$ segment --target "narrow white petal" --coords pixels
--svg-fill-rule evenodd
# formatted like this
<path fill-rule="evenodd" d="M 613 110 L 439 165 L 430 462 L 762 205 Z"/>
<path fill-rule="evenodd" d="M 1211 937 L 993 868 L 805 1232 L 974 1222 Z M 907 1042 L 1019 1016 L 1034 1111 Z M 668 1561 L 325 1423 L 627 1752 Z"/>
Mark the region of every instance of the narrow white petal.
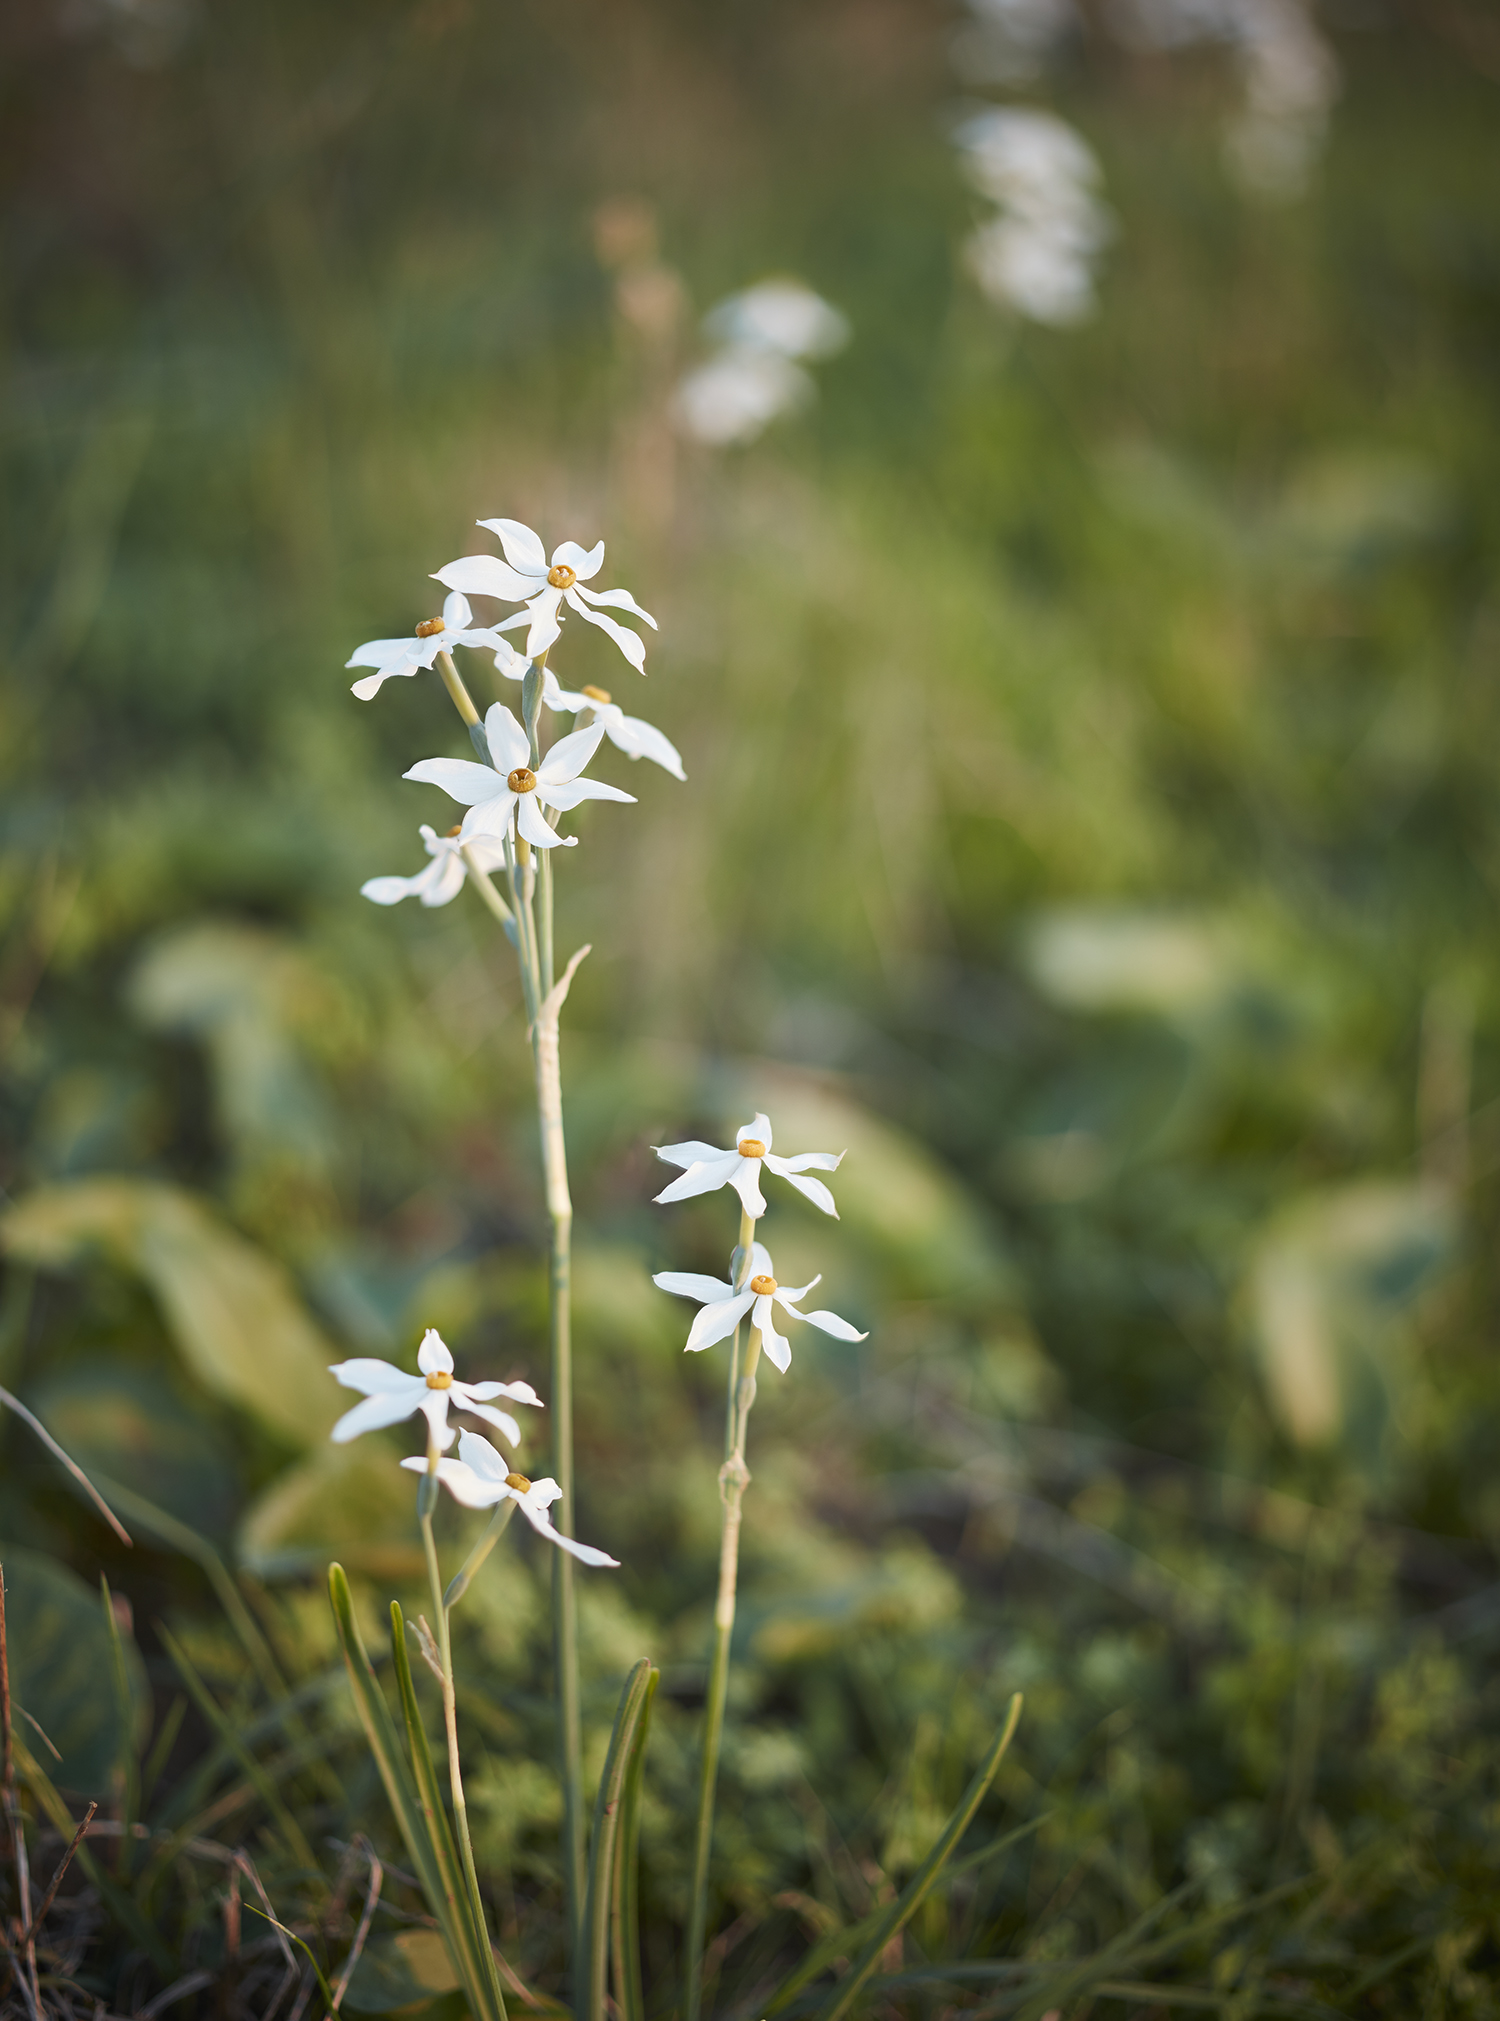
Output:
<path fill-rule="evenodd" d="M 757 1112 L 751 1122 L 737 1131 L 736 1138 L 737 1144 L 750 1137 L 765 1145 L 767 1152 L 773 1147 L 773 1134 L 768 1116 L 763 1112 Z"/>
<path fill-rule="evenodd" d="M 459 1438 L 459 1458 L 482 1478 L 503 1483 L 510 1470 L 509 1462 L 487 1438 L 464 1429 Z"/>
<path fill-rule="evenodd" d="M 769 1296 L 756 1300 L 754 1323 L 760 1331 L 763 1350 L 767 1356 L 781 1372 L 785 1373 L 789 1367 L 791 1358 L 789 1341 L 776 1331 L 774 1322 L 775 1312 L 774 1300 Z"/>
<path fill-rule="evenodd" d="M 834 1313 L 824 1308 L 796 1315 L 831 1336 L 847 1341 L 861 1341 L 869 1338 L 868 1333 L 860 1331 Z"/>
<path fill-rule="evenodd" d="M 797 1190 L 834 1219 L 839 1219 L 834 1199 L 828 1188 L 819 1181 L 790 1172 L 781 1175 Z"/>
<path fill-rule="evenodd" d="M 468 760 L 434 758 L 420 761 L 402 775 L 406 780 L 437 785 L 460 803 L 471 806 L 481 803 L 504 791 L 504 782 L 491 768 Z"/>
<path fill-rule="evenodd" d="M 427 1417 L 434 1440 L 440 1449 L 446 1450 L 453 1443 L 456 1428 L 448 1424 L 449 1391 L 435 1390 L 426 1387 L 425 1395 L 418 1403 L 419 1410 Z"/>
<path fill-rule="evenodd" d="M 612 742 L 633 760 L 646 757 L 684 782 L 686 776 L 679 753 L 663 733 L 643 720 L 628 717 L 612 710 L 604 727 Z"/>
<path fill-rule="evenodd" d="M 547 783 L 539 785 L 536 796 L 546 805 L 567 812 L 587 800 L 613 801 L 618 803 L 637 804 L 636 797 L 610 785 L 581 778 L 558 784 Z"/>
<path fill-rule="evenodd" d="M 734 1297 L 733 1283 L 695 1273 L 662 1272 L 654 1275 L 652 1281 L 660 1288 L 675 1295 L 694 1299 L 701 1303 L 710 1303 Z"/>
<path fill-rule="evenodd" d="M 839 1154 L 823 1153 L 808 1153 L 785 1159 L 767 1158 L 768 1165 L 784 1177 L 809 1170 L 833 1171 L 838 1169 L 846 1153 L 841 1151 Z"/>
<path fill-rule="evenodd" d="M 537 803 L 537 793 L 531 792 L 517 797 L 517 824 L 521 835 L 535 847 L 544 849 L 559 846 L 576 846 L 577 837 L 561 837 L 550 827 Z"/>
<path fill-rule="evenodd" d="M 542 1400 L 529 1382 L 521 1381 L 510 1383 L 488 1381 L 483 1383 L 466 1385 L 469 1394 L 482 1401 L 488 1401 L 499 1396 L 537 1408 L 545 1408 Z"/>
<path fill-rule="evenodd" d="M 452 1355 L 436 1329 L 428 1328 L 425 1333 L 417 1355 L 418 1367 L 422 1374 L 445 1373 L 451 1374 L 454 1367 Z"/>
<path fill-rule="evenodd" d="M 466 596 L 459 590 L 453 588 L 445 600 L 442 615 L 445 631 L 460 632 L 470 627 L 473 621 L 473 613 Z"/>
<path fill-rule="evenodd" d="M 734 1157 L 739 1170 L 729 1172 L 728 1182 L 738 1194 L 745 1209 L 752 1219 L 759 1219 L 766 1212 L 766 1205 L 759 1186 L 760 1158 L 745 1158 L 737 1151 Z"/>
<path fill-rule="evenodd" d="M 578 594 L 593 606 L 605 606 L 625 609 L 641 618 L 655 629 L 659 629 L 653 616 L 637 603 L 630 592 L 620 589 L 601 593 L 579 588 Z"/>
<path fill-rule="evenodd" d="M 801 1300 L 818 1283 L 822 1281 L 820 1273 L 802 1287 L 779 1286 L 774 1296 L 785 1304 L 791 1304 Z M 793 1316 L 803 1317 L 799 1312 Z"/>
<path fill-rule="evenodd" d="M 695 1317 L 685 1344 L 685 1351 L 699 1351 L 728 1336 L 754 1302 L 754 1294 L 744 1292 L 703 1306 Z"/>
<path fill-rule="evenodd" d="M 516 1498 L 521 1511 L 535 1531 L 552 1543 L 583 1562 L 592 1566 L 617 1568 L 619 1562 L 602 1551 L 567 1537 L 556 1530 L 545 1510 L 535 1506 L 527 1496 L 523 1495 Z"/>
<path fill-rule="evenodd" d="M 455 1405 L 496 1426 L 513 1446 L 521 1442 L 520 1426 L 513 1417 L 489 1404 L 460 1400 L 455 1396 Z"/>
<path fill-rule="evenodd" d="M 736 1151 L 726 1154 L 716 1152 L 712 1159 L 693 1163 L 681 1176 L 670 1183 L 655 1199 L 656 1204 L 666 1204 L 716 1190 L 733 1179 L 736 1167 L 748 1164 Z"/>
<path fill-rule="evenodd" d="M 731 1155 L 720 1147 L 705 1143 L 700 1140 L 689 1140 L 673 1145 L 653 1147 L 657 1155 L 665 1161 L 683 1167 L 696 1163 L 724 1158 Z"/>
<path fill-rule="evenodd" d="M 518 767 L 529 766 L 530 744 L 525 729 L 508 707 L 498 702 L 491 705 L 484 719 L 485 736 L 497 771 L 503 776 Z"/>
<path fill-rule="evenodd" d="M 391 906 L 410 896 L 422 896 L 425 903 L 433 903 L 424 896 L 432 880 L 436 865 L 430 865 L 411 877 L 383 876 L 369 879 L 360 887 L 361 895 L 380 905 Z"/>
<path fill-rule="evenodd" d="M 644 672 L 644 645 L 638 636 L 585 603 L 576 589 L 566 592 L 567 602 L 579 615 L 611 637 L 629 663 L 639 672 Z"/>
<path fill-rule="evenodd" d="M 492 555 L 476 555 L 455 560 L 436 572 L 434 578 L 448 589 L 474 595 L 484 595 L 511 602 L 521 602 L 535 594 L 537 586 L 535 577 L 521 574 Z"/>
<path fill-rule="evenodd" d="M 498 844 L 511 829 L 513 809 L 517 798 L 496 775 L 491 774 L 498 789 L 490 798 L 471 807 L 463 822 L 459 839 L 462 846 L 466 846 L 477 839 L 488 839 Z M 502 847 L 500 857 L 504 860 Z"/>
<path fill-rule="evenodd" d="M 329 1371 L 341 1385 L 368 1395 L 393 1391 L 414 1384 L 416 1380 L 411 1374 L 381 1359 L 360 1356 L 331 1366 Z"/>
<path fill-rule="evenodd" d="M 429 873 L 427 888 L 420 893 L 421 904 L 429 909 L 443 906 L 451 902 L 463 887 L 466 876 L 466 866 L 461 854 L 455 851 L 445 855 L 433 864 Z"/>
<path fill-rule="evenodd" d="M 481 1477 L 469 1466 L 459 1460 L 439 1458 L 437 1470 L 439 1479 L 462 1505 L 474 1508 L 489 1507 L 509 1495 L 502 1481 L 498 1485 Z M 410 1456 L 402 1460 L 401 1466 L 415 1473 L 427 1473 L 429 1464 L 424 1457 Z"/>
<path fill-rule="evenodd" d="M 414 1387 L 370 1395 L 337 1421 L 330 1435 L 334 1443 L 346 1443 L 368 1431 L 394 1424 L 409 1416 L 420 1406 L 427 1387 L 422 1383 L 420 1390 Z"/>
<path fill-rule="evenodd" d="M 588 580 L 597 572 L 602 563 L 605 550 L 604 542 L 600 539 L 591 550 L 585 550 L 577 542 L 565 541 L 555 548 L 552 557 L 552 564 L 571 567 L 579 579 Z"/>
<path fill-rule="evenodd" d="M 757 1240 L 752 1242 L 751 1249 L 750 1275 L 764 1274 L 774 1276 L 774 1266 L 770 1253 L 763 1243 Z"/>
<path fill-rule="evenodd" d="M 497 518 L 476 522 L 483 528 L 493 533 L 499 538 L 507 559 L 513 567 L 533 575 L 540 574 L 545 576 L 548 566 L 544 548 L 539 536 L 528 525 L 506 518 Z"/>
<path fill-rule="evenodd" d="M 597 750 L 604 734 L 602 726 L 595 725 L 571 732 L 557 741 L 548 751 L 537 768 L 538 779 L 552 785 L 570 782 L 582 771 Z"/>

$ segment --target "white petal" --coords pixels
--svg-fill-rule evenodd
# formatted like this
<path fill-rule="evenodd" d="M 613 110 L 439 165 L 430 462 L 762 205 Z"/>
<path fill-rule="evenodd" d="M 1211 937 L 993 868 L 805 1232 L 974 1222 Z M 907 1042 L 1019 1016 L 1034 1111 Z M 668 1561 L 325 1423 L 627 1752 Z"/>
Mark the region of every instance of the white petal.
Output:
<path fill-rule="evenodd" d="M 561 837 L 550 827 L 537 803 L 537 795 L 533 792 L 517 796 L 517 826 L 522 836 L 536 848 L 551 848 L 557 846 L 576 846 L 577 837 Z"/>
<path fill-rule="evenodd" d="M 418 1367 L 422 1374 L 446 1373 L 451 1374 L 454 1367 L 452 1355 L 436 1329 L 428 1328 L 425 1333 L 417 1357 Z"/>
<path fill-rule="evenodd" d="M 437 908 L 450 903 L 463 887 L 466 875 L 466 866 L 461 854 L 455 851 L 438 860 L 431 868 L 435 875 L 430 874 L 428 887 L 420 895 L 421 904 L 426 908 Z"/>
<path fill-rule="evenodd" d="M 630 592 L 622 589 L 599 593 L 580 588 L 577 593 L 593 606 L 605 606 L 625 609 L 641 618 L 655 629 L 659 629 L 653 616 L 637 603 Z M 580 569 L 579 573 L 582 577 L 586 573 Z"/>
<path fill-rule="evenodd" d="M 680 755 L 663 733 L 643 720 L 631 718 L 612 710 L 603 725 L 612 742 L 632 759 L 648 758 L 680 780 L 686 779 Z"/>
<path fill-rule="evenodd" d="M 833 1171 L 838 1169 L 846 1152 L 837 1154 L 823 1153 L 800 1154 L 788 1159 L 773 1159 L 768 1157 L 767 1162 L 771 1169 L 785 1176 L 812 1170 Z"/>
<path fill-rule="evenodd" d="M 587 1564 L 599 1567 L 617 1568 L 619 1562 L 602 1551 L 564 1536 L 554 1528 L 545 1510 L 535 1506 L 526 1495 L 516 1497 L 521 1511 L 533 1528 L 550 1542 Z"/>
<path fill-rule="evenodd" d="M 433 577 L 451 591 L 488 596 L 511 602 L 520 602 L 536 593 L 535 578 L 520 574 L 492 555 L 475 555 L 454 560 L 435 573 Z"/>
<path fill-rule="evenodd" d="M 458 1460 L 440 1457 L 437 1468 L 438 1478 L 462 1505 L 474 1508 L 489 1507 L 509 1495 L 502 1481 L 498 1485 L 479 1476 L 473 1468 Z M 417 1473 L 427 1473 L 428 1461 L 423 1457 L 411 1456 L 401 1460 L 402 1467 Z"/>
<path fill-rule="evenodd" d="M 728 1182 L 738 1194 L 745 1209 L 752 1219 L 757 1219 L 766 1212 L 766 1204 L 759 1187 L 760 1159 L 743 1157 L 738 1151 L 733 1155 L 740 1170 L 729 1172 Z"/>
<path fill-rule="evenodd" d="M 491 705 L 484 719 L 485 736 L 497 770 L 503 777 L 518 767 L 530 766 L 530 744 L 525 729 L 508 707 L 497 702 Z"/>
<path fill-rule="evenodd" d="M 483 1383 L 465 1385 L 470 1395 L 482 1401 L 487 1401 L 499 1396 L 538 1408 L 546 1408 L 531 1384 L 522 1380 L 512 1383 L 489 1381 Z"/>
<path fill-rule="evenodd" d="M 565 541 L 553 551 L 552 564 L 571 567 L 579 579 L 587 580 L 597 573 L 602 563 L 605 550 L 604 542 L 600 539 L 592 550 L 584 550 L 577 542 Z"/>
<path fill-rule="evenodd" d="M 548 1476 L 533 1479 L 530 1488 L 522 1492 L 520 1499 L 541 1511 L 545 1511 L 562 1498 L 563 1492 L 555 1478 Z"/>
<path fill-rule="evenodd" d="M 381 1359 L 363 1357 L 350 1359 L 330 1367 L 330 1371 L 341 1385 L 368 1395 L 393 1391 L 412 1384 L 417 1380 L 409 1373 Z"/>
<path fill-rule="evenodd" d="M 526 642 L 526 653 L 533 659 L 550 649 L 551 645 L 561 636 L 561 623 L 558 615 L 563 593 L 550 588 L 531 600 L 527 607 L 529 626 Z"/>
<path fill-rule="evenodd" d="M 364 666 L 391 669 L 407 658 L 414 660 L 422 645 L 414 636 L 397 638 L 370 640 L 358 647 L 345 664 L 346 668 Z"/>
<path fill-rule="evenodd" d="M 509 1461 L 482 1435 L 466 1430 L 461 1433 L 458 1447 L 460 1460 L 472 1469 L 482 1478 L 503 1483 L 510 1470 Z"/>
<path fill-rule="evenodd" d="M 753 1323 L 760 1332 L 763 1351 L 779 1370 L 785 1373 L 789 1366 L 791 1357 L 789 1343 L 775 1328 L 775 1305 L 772 1297 L 767 1296 L 756 1299 Z"/>
<path fill-rule="evenodd" d="M 393 905 L 410 896 L 420 896 L 425 904 L 446 903 L 446 898 L 433 899 L 427 895 L 429 890 L 447 870 L 448 864 L 435 862 L 424 867 L 422 871 L 410 877 L 385 876 L 369 879 L 360 888 L 361 894 L 371 901 L 384 906 Z"/>
<path fill-rule="evenodd" d="M 763 1274 L 774 1276 L 774 1265 L 769 1252 L 764 1244 L 757 1240 L 752 1242 L 749 1275 Z"/>
<path fill-rule="evenodd" d="M 562 811 L 569 811 L 585 800 L 604 800 L 637 805 L 636 797 L 604 783 L 582 778 L 559 784 L 539 784 L 536 797 L 546 805 Z"/>
<path fill-rule="evenodd" d="M 696 1161 L 678 1178 L 672 1181 L 655 1199 L 656 1204 L 665 1204 L 713 1191 L 730 1181 L 737 1166 L 746 1164 L 737 1151 L 728 1153 L 715 1152 L 710 1160 Z"/>
<path fill-rule="evenodd" d="M 548 751 L 537 768 L 537 778 L 550 784 L 561 784 L 573 780 L 584 768 L 597 750 L 604 734 L 601 726 L 595 725 L 582 730 L 576 730 L 558 740 Z"/>
<path fill-rule="evenodd" d="M 789 1172 L 781 1174 L 792 1186 L 833 1218 L 839 1219 L 834 1199 L 828 1188 L 819 1181 Z"/>
<path fill-rule="evenodd" d="M 685 1344 L 685 1351 L 699 1351 L 728 1336 L 754 1302 L 754 1294 L 745 1292 L 704 1305 L 695 1317 Z"/>
<path fill-rule="evenodd" d="M 448 1424 L 449 1392 L 445 1390 L 433 1390 L 424 1386 L 426 1395 L 419 1400 L 418 1407 L 427 1418 L 435 1442 L 442 1450 L 452 1445 L 456 1428 Z"/>
<path fill-rule="evenodd" d="M 751 1122 L 737 1131 L 736 1136 L 737 1144 L 751 1137 L 764 1145 L 767 1151 L 771 1149 L 774 1141 L 769 1118 L 764 1112 L 757 1112 Z"/>
<path fill-rule="evenodd" d="M 802 1287 L 779 1286 L 774 1297 L 789 1307 L 802 1299 L 822 1279 L 820 1273 Z M 799 1311 L 792 1316 L 804 1317 Z"/>
<path fill-rule="evenodd" d="M 833 1337 L 848 1341 L 861 1341 L 869 1338 L 868 1333 L 860 1331 L 834 1313 L 825 1309 L 820 1309 L 811 1312 L 799 1313 L 798 1316 Z"/>
<path fill-rule="evenodd" d="M 529 574 L 545 576 L 548 566 L 544 548 L 539 536 L 523 523 L 504 518 L 477 521 L 478 525 L 495 534 L 500 540 L 507 559 L 512 566 Z"/>
<path fill-rule="evenodd" d="M 733 1283 L 694 1273 L 662 1272 L 654 1275 L 652 1281 L 660 1288 L 675 1295 L 694 1299 L 701 1303 L 711 1303 L 735 1296 Z"/>
<path fill-rule="evenodd" d="M 674 1145 L 653 1147 L 657 1155 L 665 1161 L 684 1167 L 696 1163 L 715 1160 L 731 1155 L 719 1147 L 705 1143 L 700 1140 L 689 1140 Z"/>
<path fill-rule="evenodd" d="M 420 761 L 402 775 L 406 780 L 437 785 L 462 804 L 472 806 L 483 802 L 505 791 L 504 782 L 491 768 L 468 760 L 435 758 Z"/>
<path fill-rule="evenodd" d="M 367 1431 L 394 1424 L 408 1417 L 421 1406 L 422 1397 L 427 1393 L 425 1383 L 418 1388 L 413 1378 L 412 1387 L 370 1395 L 337 1421 L 330 1435 L 334 1443 L 346 1443 Z"/>
<path fill-rule="evenodd" d="M 461 591 L 454 589 L 445 600 L 442 615 L 445 631 L 462 632 L 473 624 L 473 613 L 467 598 Z"/>
<path fill-rule="evenodd" d="M 568 603 L 579 615 L 608 634 L 615 642 L 628 662 L 638 671 L 644 671 L 644 644 L 638 636 L 583 602 L 576 588 L 566 593 Z"/>
<path fill-rule="evenodd" d="M 521 1440 L 520 1428 L 516 1420 L 508 1414 L 488 1404 L 460 1400 L 456 1394 L 459 1385 L 455 1385 L 455 1405 L 467 1410 L 493 1425 L 500 1430 L 512 1445 L 518 1445 Z"/>
<path fill-rule="evenodd" d="M 518 682 L 522 681 L 531 664 L 529 660 L 515 649 L 507 640 L 499 639 L 496 647 L 494 661 L 496 672 L 507 679 Z"/>
<path fill-rule="evenodd" d="M 498 842 L 510 831 L 512 812 L 517 798 L 496 775 L 492 775 L 498 788 L 492 797 L 471 807 L 462 824 L 459 840 L 465 847 L 478 838 Z M 501 861 L 505 860 L 501 848 Z"/>

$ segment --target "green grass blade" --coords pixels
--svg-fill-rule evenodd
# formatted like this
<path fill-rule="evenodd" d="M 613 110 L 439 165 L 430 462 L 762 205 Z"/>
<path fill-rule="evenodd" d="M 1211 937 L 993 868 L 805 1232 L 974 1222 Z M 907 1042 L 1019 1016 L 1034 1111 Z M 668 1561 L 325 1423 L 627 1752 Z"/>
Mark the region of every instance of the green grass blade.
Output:
<path fill-rule="evenodd" d="M 135 1714 L 120 1631 L 107 1578 L 100 1574 L 100 1595 L 111 1652 L 111 1680 L 119 1722 L 119 1747 L 116 1765 L 118 1781 L 118 1805 L 121 1830 L 116 1866 L 120 1881 L 128 1883 L 134 1861 L 135 1842 L 133 1829 L 140 1807 L 140 1767 L 134 1738 Z"/>
<path fill-rule="evenodd" d="M 298 1864 L 314 1875 L 320 1871 L 318 1862 L 303 1831 L 266 1770 L 209 1691 L 186 1654 L 166 1627 L 159 1628 L 162 1643 L 202 1715 L 223 1743 L 227 1745 L 262 1798 Z"/>
<path fill-rule="evenodd" d="M 639 1844 L 646 1754 L 653 1703 L 660 1672 L 652 1667 L 630 1749 L 623 1788 L 612 1903 L 612 1944 L 615 1978 L 615 1996 L 623 2021 L 646 2021 L 639 1927 Z"/>
<path fill-rule="evenodd" d="M 584 1909 L 580 1960 L 587 1982 L 581 2021 L 604 2021 L 605 2011 L 614 1860 L 619 1828 L 623 1783 L 637 1728 L 649 1696 L 653 1672 L 649 1659 L 641 1658 L 633 1668 L 622 1690 L 595 1804 Z"/>
<path fill-rule="evenodd" d="M 878 1914 L 859 1954 L 854 1958 L 831 2006 L 825 2010 L 824 2021 L 841 2021 L 866 1983 L 874 1974 L 885 1946 L 905 1925 L 928 1894 L 962 1838 L 990 1786 L 1015 1733 L 1022 1708 L 1022 1695 L 1017 1692 L 1010 1701 L 1006 1720 L 991 1749 L 926 1859 L 894 1903 Z M 772 2003 L 764 2009 L 768 2017 L 777 2003 Z"/>

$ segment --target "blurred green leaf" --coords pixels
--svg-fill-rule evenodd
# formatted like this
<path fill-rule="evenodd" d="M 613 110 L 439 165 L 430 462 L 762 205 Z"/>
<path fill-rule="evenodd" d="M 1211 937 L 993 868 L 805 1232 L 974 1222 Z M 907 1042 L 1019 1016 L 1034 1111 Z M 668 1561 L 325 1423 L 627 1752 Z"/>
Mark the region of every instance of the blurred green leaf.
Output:
<path fill-rule="evenodd" d="M 368 1438 L 348 1445 L 325 1444 L 281 1474 L 246 1511 L 238 1535 L 238 1556 L 246 1568 L 265 1578 L 299 1577 L 335 1557 L 370 1576 L 400 1578 L 421 1570 L 423 1561 L 413 1516 L 414 1487 L 383 1437 Z"/>
<path fill-rule="evenodd" d="M 413 1929 L 371 1939 L 355 1967 L 342 2005 L 345 2010 L 361 2013 L 380 2014 L 414 2010 L 437 2017 L 448 2013 L 448 2005 L 437 2006 L 437 1996 L 458 1992 L 460 1983 L 440 1931 Z M 452 2005 L 455 2021 L 460 2010 L 456 2003 Z"/>
<path fill-rule="evenodd" d="M 19 1724 L 56 1787 L 105 1804 L 111 1801 L 122 1744 L 135 1750 L 143 1743 L 149 1719 L 150 1696 L 145 1668 L 132 1635 L 119 1633 L 120 1656 L 133 1710 L 130 1733 L 122 1735 L 120 1713 L 109 1683 L 115 1660 L 111 1636 L 102 1615 L 99 1592 L 51 1557 L 16 1546 L 0 1544 L 5 1583 L 7 1646 L 14 1701 L 41 1727 L 45 1741 L 23 1720 Z M 46 1742 L 62 1757 L 55 1760 Z"/>

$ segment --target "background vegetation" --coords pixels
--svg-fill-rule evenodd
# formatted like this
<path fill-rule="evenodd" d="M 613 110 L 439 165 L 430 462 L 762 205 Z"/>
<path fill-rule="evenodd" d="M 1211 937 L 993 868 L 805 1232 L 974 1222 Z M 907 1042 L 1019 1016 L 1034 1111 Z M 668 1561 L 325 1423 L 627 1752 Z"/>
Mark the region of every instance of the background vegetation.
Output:
<path fill-rule="evenodd" d="M 538 1208 L 523 1024 L 510 957 L 479 908 L 379 913 L 356 895 L 366 875 L 411 869 L 431 798 L 398 774 L 448 734 L 420 682 L 353 703 L 343 660 L 437 608 L 426 571 L 473 547 L 480 513 L 592 541 L 662 623 L 641 685 L 595 633 L 565 639 L 567 677 L 603 682 L 681 745 L 689 784 L 612 757 L 639 810 L 585 809 L 562 881 L 563 943 L 594 942 L 568 1011 L 569 1123 L 581 1225 L 580 1530 L 625 1561 L 582 1586 L 594 1736 L 638 1654 L 663 1665 L 644 1845 L 649 1978 L 670 2004 L 715 1545 L 719 1365 L 680 1356 L 687 1310 L 650 1288 L 651 1268 L 716 1267 L 733 1232 L 716 1202 L 658 1217 L 651 1146 L 770 1110 L 791 1147 L 849 1144 L 837 1231 L 778 1198 L 766 1234 L 784 1271 L 872 1330 L 858 1350 L 803 1333 L 754 1420 L 742 1640 L 721 1810 L 722 1998 L 755 2017 L 778 1959 L 866 1910 L 912 1870 L 1018 1687 L 1028 1710 L 986 1819 L 1033 1830 L 925 1908 L 870 1997 L 885 2011 L 1164 2013 L 1162 1986 L 1212 2012 L 1485 2015 L 1500 2009 L 1496 1184 L 1500 1176 L 1499 188 L 1493 24 L 1467 5 L 1329 17 L 1345 81 L 1323 164 L 1300 202 L 1256 206 L 1224 174 L 1217 135 L 1235 86 L 1221 53 L 1135 54 L 1090 33 L 1040 91 L 1098 152 L 1114 226 L 1094 320 L 1065 332 L 1000 317 L 966 278 L 947 14 L 920 1 L 206 6 L 80 1 L 7 19 L 0 947 L 1 1377 L 104 1482 L 137 1538 L 126 1552 L 9 1414 L 0 1489 L 14 1688 L 63 1757 L 16 1729 L 64 1792 L 177 1837 L 109 1840 L 66 1887 L 56 1957 L 115 2014 L 196 1973 L 172 2014 L 265 2010 L 284 1970 L 219 1853 L 245 1847 L 280 1910 L 343 1956 L 364 1885 L 353 1835 L 393 1843 L 337 1665 L 321 1570 L 340 1555 L 366 1598 L 417 1590 L 409 1502 L 388 1447 L 327 1448 L 341 1353 L 404 1355 L 436 1323 L 469 1371 L 544 1378 Z M 541 1554 L 513 1532 L 466 1604 L 476 1823 L 514 1966 L 544 2006 L 561 1983 Z M 697 449 L 673 432 L 667 397 L 716 298 L 776 270 L 801 274 L 853 323 L 814 408 L 741 452 Z M 350 2006 L 379 2012 L 423 1997 L 417 1899 L 392 1879 Z M 88 1592 L 106 1574 L 119 1652 Z"/>

